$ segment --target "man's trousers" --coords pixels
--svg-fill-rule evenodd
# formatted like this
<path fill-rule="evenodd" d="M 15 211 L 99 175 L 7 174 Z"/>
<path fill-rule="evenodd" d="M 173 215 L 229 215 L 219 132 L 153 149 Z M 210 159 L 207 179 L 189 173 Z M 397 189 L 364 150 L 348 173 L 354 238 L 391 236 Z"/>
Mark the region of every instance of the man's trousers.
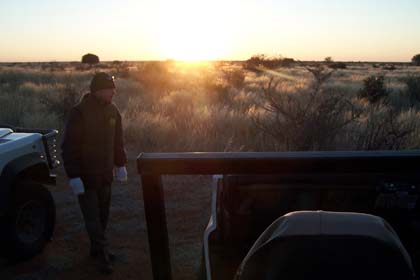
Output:
<path fill-rule="evenodd" d="M 82 178 L 85 188 L 84 194 L 78 196 L 79 204 L 84 218 L 86 230 L 87 230 L 90 240 L 91 248 L 91 254 L 104 254 L 108 249 L 108 244 L 106 236 L 106 230 L 109 216 L 111 195 L 111 187 L 112 181 L 102 176 L 91 176 Z"/>

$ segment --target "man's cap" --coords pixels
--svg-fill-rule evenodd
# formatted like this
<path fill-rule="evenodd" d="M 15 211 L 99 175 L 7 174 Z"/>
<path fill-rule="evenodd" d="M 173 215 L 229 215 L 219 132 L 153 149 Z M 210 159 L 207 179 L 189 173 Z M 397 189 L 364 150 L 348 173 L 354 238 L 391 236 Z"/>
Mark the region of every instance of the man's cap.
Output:
<path fill-rule="evenodd" d="M 104 72 L 97 72 L 92 79 L 90 86 L 90 91 L 91 93 L 104 89 L 113 89 L 115 88 L 114 77 Z"/>

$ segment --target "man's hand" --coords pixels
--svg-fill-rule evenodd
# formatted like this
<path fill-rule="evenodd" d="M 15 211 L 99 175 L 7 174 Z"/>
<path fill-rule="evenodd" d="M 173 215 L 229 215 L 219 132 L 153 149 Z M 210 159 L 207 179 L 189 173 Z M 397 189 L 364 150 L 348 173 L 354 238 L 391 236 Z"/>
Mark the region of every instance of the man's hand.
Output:
<path fill-rule="evenodd" d="M 121 166 L 123 167 L 117 167 L 115 168 L 114 177 L 116 181 L 122 183 L 126 184 L 127 182 L 127 170 L 125 166 Z"/>
<path fill-rule="evenodd" d="M 72 189 L 72 190 L 75 195 L 79 195 L 84 194 L 84 185 L 82 181 L 79 177 L 75 178 L 71 178 L 69 181 L 69 185 Z"/>

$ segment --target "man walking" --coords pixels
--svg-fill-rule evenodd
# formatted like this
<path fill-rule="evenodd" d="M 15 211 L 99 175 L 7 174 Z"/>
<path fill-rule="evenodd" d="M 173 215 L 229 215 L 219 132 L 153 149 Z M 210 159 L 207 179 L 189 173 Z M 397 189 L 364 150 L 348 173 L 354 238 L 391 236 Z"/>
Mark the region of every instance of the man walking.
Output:
<path fill-rule="evenodd" d="M 78 199 L 90 240 L 90 257 L 98 258 L 101 271 L 108 274 L 113 272 L 112 262 L 115 256 L 109 252 L 107 239 L 105 234 L 108 220 L 111 196 L 111 185 L 114 175 L 117 181 L 127 182 L 127 171 L 125 167 L 127 160 L 124 148 L 121 116 L 117 108 L 111 101 L 116 92 L 114 78 L 106 73 L 100 72 L 94 75 L 90 85 L 90 93 L 84 95 L 81 101 L 71 109 L 66 125 L 62 145 L 62 156 L 66 173 L 69 179 L 69 184 Z"/>

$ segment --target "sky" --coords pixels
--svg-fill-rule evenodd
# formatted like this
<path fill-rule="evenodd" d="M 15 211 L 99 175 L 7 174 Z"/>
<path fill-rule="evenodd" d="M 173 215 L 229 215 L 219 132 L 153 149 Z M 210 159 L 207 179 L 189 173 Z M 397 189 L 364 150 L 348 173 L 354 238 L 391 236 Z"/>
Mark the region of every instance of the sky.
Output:
<path fill-rule="evenodd" d="M 415 54 L 420 53 L 420 0 L 414 0 L 287 0 L 184 0 L 180 1 L 172 0 L 74 0 L 70 1 L 50 0 L 0 0 L 0 62 L 41 61 L 80 61 L 82 54 L 95 53 L 104 61 L 121 60 L 244 60 L 256 54 L 290 57 L 301 60 L 322 60 L 329 55 L 336 61 L 410 61 Z"/>

